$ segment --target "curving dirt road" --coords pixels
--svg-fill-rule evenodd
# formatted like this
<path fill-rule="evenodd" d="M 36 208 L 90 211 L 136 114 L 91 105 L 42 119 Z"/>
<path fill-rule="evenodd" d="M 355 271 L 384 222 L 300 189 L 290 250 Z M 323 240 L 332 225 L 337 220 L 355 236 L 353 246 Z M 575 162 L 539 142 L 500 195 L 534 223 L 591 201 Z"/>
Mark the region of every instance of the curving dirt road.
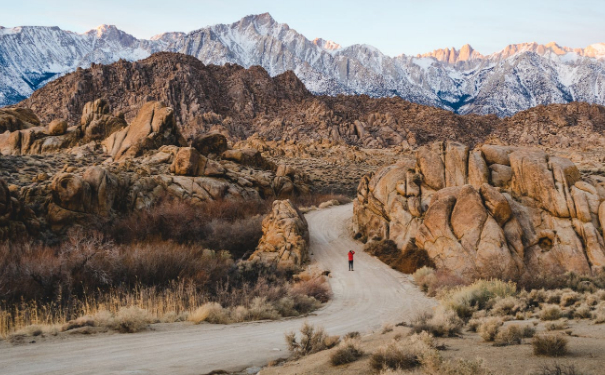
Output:
<path fill-rule="evenodd" d="M 200 374 L 220 369 L 230 371 L 240 370 L 250 366 L 261 366 L 274 359 L 287 356 L 284 340 L 284 332 L 299 329 L 304 319 L 291 319 L 281 321 L 234 324 L 229 326 L 204 324 L 195 326 L 187 324 L 154 325 L 154 331 L 135 334 L 115 334 L 92 337 L 75 337 L 29 345 L 15 346 L 0 342 L 0 373 L 17 375 L 36 374 Z M 410 277 L 396 272 L 376 259 L 362 252 L 361 246 L 350 239 L 347 229 L 352 213 L 351 204 L 308 213 L 307 218 L 310 227 L 312 260 L 322 267 L 331 270 L 330 282 L 334 295 L 333 300 L 311 317 L 304 318 L 311 323 L 323 326 L 328 333 L 341 335 L 351 331 L 367 332 L 378 329 L 385 323 L 394 323 L 409 319 L 419 312 L 434 306 L 434 301 L 424 296 L 410 281 Z M 354 272 L 349 272 L 346 255 L 349 248 L 356 251 Z"/>

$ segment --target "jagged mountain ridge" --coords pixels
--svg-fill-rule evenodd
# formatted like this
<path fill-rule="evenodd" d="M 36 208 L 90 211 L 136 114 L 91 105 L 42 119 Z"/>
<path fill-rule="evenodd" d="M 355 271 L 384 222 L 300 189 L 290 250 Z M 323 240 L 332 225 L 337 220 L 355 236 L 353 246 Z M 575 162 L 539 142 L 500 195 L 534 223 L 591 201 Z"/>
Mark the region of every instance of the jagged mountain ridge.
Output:
<path fill-rule="evenodd" d="M 530 43 L 509 46 L 499 52 L 485 57 L 467 45 L 458 50 L 451 48 L 417 56 L 387 56 L 369 45 L 340 46 L 336 43 L 318 38 L 311 40 L 265 13 L 246 17 L 230 25 L 220 24 L 185 33 L 176 32 L 164 33 L 147 40 L 139 40 L 109 25 L 81 34 L 61 30 L 56 27 L 23 27 L 0 30 L 0 105 L 14 103 L 27 97 L 35 90 L 60 75 L 94 63 L 110 63 L 119 59 L 138 60 L 158 51 L 178 52 L 194 56 L 206 64 L 234 63 L 246 67 L 261 65 L 272 77 L 291 69 L 311 91 L 316 94 L 366 94 L 373 97 L 398 96 L 412 102 L 439 107 L 459 113 L 495 114 L 505 117 L 535 105 L 579 101 L 605 105 L 605 44 L 596 44 L 583 49 L 573 49 L 552 43 L 545 45 Z"/>

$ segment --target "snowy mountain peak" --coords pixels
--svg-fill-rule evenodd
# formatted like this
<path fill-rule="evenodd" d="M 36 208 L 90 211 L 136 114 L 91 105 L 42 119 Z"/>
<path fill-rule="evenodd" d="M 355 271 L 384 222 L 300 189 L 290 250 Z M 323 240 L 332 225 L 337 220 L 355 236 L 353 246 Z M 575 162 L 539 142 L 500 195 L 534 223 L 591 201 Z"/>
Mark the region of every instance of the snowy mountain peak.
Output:
<path fill-rule="evenodd" d="M 331 52 L 331 51 L 335 51 L 341 49 L 341 45 L 333 41 L 329 40 L 325 40 L 322 38 L 314 38 L 313 43 L 322 49 Z"/>
<path fill-rule="evenodd" d="M 247 68 L 254 65 L 262 66 L 272 77 L 291 70 L 313 93 L 326 95 L 349 94 L 366 94 L 373 97 L 389 97 L 395 95 L 416 103 L 448 109 L 462 114 L 475 113 L 507 116 L 536 105 L 577 101 L 605 104 L 605 43 L 594 44 L 584 49 L 572 49 L 553 42 L 543 45 L 536 43 L 513 44 L 496 53 L 484 56 L 467 44 L 461 47 L 440 49 L 417 57 L 402 55 L 391 58 L 372 46 L 360 44 L 343 47 L 334 42 L 320 38 L 310 40 L 284 23 L 279 23 L 268 13 L 246 16 L 235 23 L 214 25 L 187 33 L 170 32 L 157 35 L 149 40 L 140 40 L 112 25 L 104 25 L 82 34 L 62 30 L 57 27 L 30 27 L 0 28 L 0 106 L 15 103 L 26 98 L 48 82 L 70 71 L 96 63 L 108 64 L 121 59 L 138 60 L 160 51 L 178 52 L 196 57 L 205 64 L 238 64 Z"/>

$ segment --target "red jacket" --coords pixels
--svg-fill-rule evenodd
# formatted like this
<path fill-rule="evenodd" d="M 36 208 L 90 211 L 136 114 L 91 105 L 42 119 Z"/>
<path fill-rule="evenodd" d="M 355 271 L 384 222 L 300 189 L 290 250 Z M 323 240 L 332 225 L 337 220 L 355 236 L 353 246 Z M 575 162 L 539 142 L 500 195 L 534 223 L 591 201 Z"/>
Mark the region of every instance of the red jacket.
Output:
<path fill-rule="evenodd" d="M 355 252 L 351 250 L 348 254 L 348 259 L 349 261 L 353 261 L 353 256 L 355 253 Z"/>

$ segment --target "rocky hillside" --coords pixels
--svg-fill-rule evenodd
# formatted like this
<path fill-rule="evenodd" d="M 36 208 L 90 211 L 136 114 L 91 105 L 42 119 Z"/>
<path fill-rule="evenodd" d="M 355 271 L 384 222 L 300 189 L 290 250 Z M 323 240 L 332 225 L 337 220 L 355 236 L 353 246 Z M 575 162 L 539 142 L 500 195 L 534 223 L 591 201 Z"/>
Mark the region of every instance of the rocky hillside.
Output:
<path fill-rule="evenodd" d="M 359 185 L 357 198 L 354 203 L 354 221 L 357 237 L 367 241 L 393 240 L 404 253 L 425 251 L 438 267 L 464 277 L 492 277 L 516 279 L 525 275 L 564 271 L 586 274 L 605 266 L 605 242 L 602 237 L 605 226 L 605 178 L 597 175 L 581 176 L 577 166 L 568 159 L 549 155 L 541 150 L 506 146 L 484 145 L 476 150 L 455 142 L 437 142 L 418 149 L 415 157 L 381 169 L 365 177 Z"/>
<path fill-rule="evenodd" d="M 438 107 L 459 113 L 496 114 L 503 117 L 539 105 L 579 101 L 605 105 L 605 44 L 595 44 L 583 49 L 563 47 L 553 43 L 543 45 L 528 43 L 508 46 L 492 55 L 484 56 L 467 45 L 459 49 L 443 49 L 419 56 L 388 56 L 371 46 L 359 44 L 343 47 L 334 42 L 318 38 L 311 40 L 265 13 L 245 17 L 235 23 L 214 25 L 187 33 L 172 32 L 159 35 L 149 40 L 140 40 L 119 30 L 114 26 L 103 26 L 80 35 L 54 27 L 36 27 L 0 28 L 0 106 L 14 103 L 25 98 L 48 82 L 80 67 L 87 68 L 93 63 L 109 63 L 122 59 L 131 61 L 144 58 L 157 51 L 177 52 L 194 56 L 206 64 L 237 64 L 244 67 L 261 66 L 273 77 L 290 70 L 298 76 L 310 91 L 316 94 L 364 94 L 374 97 L 397 96 L 411 102 Z"/>
<path fill-rule="evenodd" d="M 445 110 L 414 104 L 397 97 L 389 98 L 371 98 L 367 96 L 313 96 L 291 71 L 272 78 L 262 67 L 245 68 L 228 64 L 224 66 L 206 65 L 191 56 L 172 53 L 159 53 L 139 62 L 122 61 L 109 65 L 95 65 L 88 69 L 80 69 L 50 83 L 16 106 L 31 110 L 45 123 L 57 119 L 66 120 L 70 126 L 78 124 L 85 103 L 104 97 L 113 109 L 116 116 L 131 121 L 144 103 L 149 100 L 160 100 L 175 110 L 175 120 L 186 137 L 209 132 L 220 132 L 233 141 L 243 140 L 256 133 L 265 140 L 301 144 L 328 141 L 333 144 L 345 144 L 369 148 L 400 146 L 405 149 L 440 139 L 448 139 L 473 144 L 489 139 L 497 142 L 552 147 L 591 147 L 605 145 L 602 129 L 605 123 L 605 110 L 601 106 L 578 103 L 560 105 L 538 106 L 509 118 L 500 119 L 495 116 L 457 115 Z"/>
<path fill-rule="evenodd" d="M 50 239 L 62 234 L 72 226 L 102 226 L 116 219 L 154 206 L 166 200 L 174 200 L 190 206 L 215 201 L 257 202 L 279 198 L 286 198 L 308 193 L 309 185 L 306 177 L 294 168 L 269 162 L 263 158 L 258 150 L 247 148 L 230 148 L 224 136 L 214 133 L 197 136 L 188 142 L 184 140 L 176 123 L 174 110 L 159 102 L 151 101 L 144 104 L 130 122 L 112 115 L 110 106 L 103 99 L 85 104 L 79 125 L 69 127 L 65 121 L 53 121 L 43 127 L 33 114 L 19 110 L 4 110 L 0 116 L 30 119 L 17 125 L 20 129 L 7 130 L 0 138 L 0 171 L 0 239 L 12 239 L 28 235 Z"/>

